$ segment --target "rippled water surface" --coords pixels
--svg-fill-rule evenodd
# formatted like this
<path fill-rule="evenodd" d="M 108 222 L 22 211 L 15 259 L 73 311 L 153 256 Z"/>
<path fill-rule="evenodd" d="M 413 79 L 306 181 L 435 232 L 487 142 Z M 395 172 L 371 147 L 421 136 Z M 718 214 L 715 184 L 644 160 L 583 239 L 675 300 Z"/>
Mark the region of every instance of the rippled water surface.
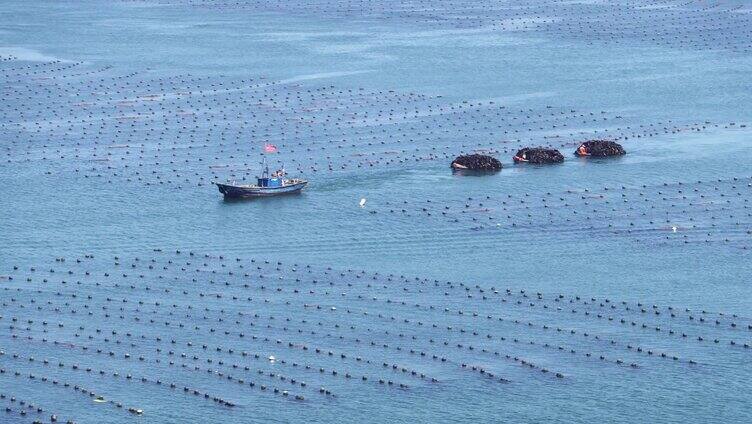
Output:
<path fill-rule="evenodd" d="M 0 422 L 157 423 L 186 422 L 749 422 L 752 341 L 751 218 L 752 8 L 744 1 L 486 2 L 420 0 L 402 3 L 352 0 L 32 2 L 8 1 L 0 3 L 0 196 L 0 408 Z M 254 181 L 266 143 L 279 147 L 267 161 L 311 182 L 303 194 L 255 201 L 223 201 L 213 181 Z M 457 154 L 487 152 L 503 161 L 503 171 L 490 175 L 452 175 L 448 165 Z M 511 158 L 520 147 L 542 145 L 562 150 L 567 160 L 552 166 L 513 165 Z M 577 159 L 572 153 L 582 140 L 616 139 L 629 153 L 617 159 Z"/>

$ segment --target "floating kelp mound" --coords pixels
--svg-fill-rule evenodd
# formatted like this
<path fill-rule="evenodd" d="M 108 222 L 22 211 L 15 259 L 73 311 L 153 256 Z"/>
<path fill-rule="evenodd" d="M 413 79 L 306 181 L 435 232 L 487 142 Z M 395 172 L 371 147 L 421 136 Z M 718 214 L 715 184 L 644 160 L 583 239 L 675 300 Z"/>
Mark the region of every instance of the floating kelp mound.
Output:
<path fill-rule="evenodd" d="M 626 152 L 621 145 L 613 141 L 607 140 L 591 140 L 584 142 L 579 146 L 575 152 L 575 155 L 580 156 L 606 157 L 613 156 L 618 156 L 626 154 Z"/>
<path fill-rule="evenodd" d="M 526 147 L 517 151 L 513 159 L 517 163 L 547 164 L 560 163 L 564 161 L 564 157 L 561 152 L 555 149 L 551 149 L 540 147 Z"/>
<path fill-rule="evenodd" d="M 462 155 L 455 158 L 451 165 L 452 168 L 457 170 L 484 171 L 488 172 L 501 170 L 502 166 L 501 162 L 495 158 L 490 156 L 478 154 L 472 154 L 468 155 Z"/>

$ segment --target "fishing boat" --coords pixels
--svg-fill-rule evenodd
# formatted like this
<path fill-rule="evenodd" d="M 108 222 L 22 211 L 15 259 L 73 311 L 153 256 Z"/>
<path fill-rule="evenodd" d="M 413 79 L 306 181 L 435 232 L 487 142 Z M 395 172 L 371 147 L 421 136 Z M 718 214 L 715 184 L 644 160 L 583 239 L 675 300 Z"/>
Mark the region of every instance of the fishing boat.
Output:
<path fill-rule="evenodd" d="M 266 197 L 287 194 L 299 193 L 308 183 L 305 179 L 293 178 L 289 179 L 284 177 L 286 172 L 282 169 L 271 174 L 269 172 L 268 165 L 266 165 L 261 176 L 257 178 L 257 184 L 215 183 L 225 198 L 245 198 Z"/>

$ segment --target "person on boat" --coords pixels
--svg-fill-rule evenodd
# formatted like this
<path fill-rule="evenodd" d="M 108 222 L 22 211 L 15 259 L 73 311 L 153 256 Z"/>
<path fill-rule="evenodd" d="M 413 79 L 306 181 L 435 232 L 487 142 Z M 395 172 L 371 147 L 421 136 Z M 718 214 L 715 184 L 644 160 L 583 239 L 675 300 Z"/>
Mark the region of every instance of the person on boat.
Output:
<path fill-rule="evenodd" d="M 580 156 L 589 156 L 590 154 L 584 144 L 581 144 L 579 148 L 577 150 L 577 154 Z"/>
<path fill-rule="evenodd" d="M 467 169 L 467 166 L 465 166 L 461 164 L 454 162 L 451 164 L 452 168 L 457 169 Z"/>
<path fill-rule="evenodd" d="M 516 162 L 529 162 L 529 161 L 526 156 L 526 152 L 523 152 L 521 156 L 514 155 L 513 159 Z"/>

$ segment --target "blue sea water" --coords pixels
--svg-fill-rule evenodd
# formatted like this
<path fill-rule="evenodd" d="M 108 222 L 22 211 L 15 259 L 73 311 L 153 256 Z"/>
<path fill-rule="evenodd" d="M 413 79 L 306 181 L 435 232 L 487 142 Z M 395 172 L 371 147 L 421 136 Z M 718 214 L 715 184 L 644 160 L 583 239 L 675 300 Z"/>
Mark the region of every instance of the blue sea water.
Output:
<path fill-rule="evenodd" d="M 11 2 L 0 3 L 0 196 L 0 300 L 0 422 L 73 421 L 81 423 L 170 422 L 749 422 L 752 289 L 750 285 L 752 109 L 752 9 L 742 1 L 488 2 L 418 0 L 406 3 L 321 0 L 311 2 L 211 1 Z M 254 179 L 266 142 L 280 149 L 267 160 L 311 181 L 302 195 L 243 202 L 223 201 L 211 181 Z M 456 155 L 475 151 L 490 152 L 505 164 L 501 173 L 481 176 L 453 175 L 447 166 Z M 563 165 L 545 166 L 512 165 L 511 156 L 523 145 L 551 145 L 566 154 Z M 629 154 L 612 160 L 577 159 L 571 154 L 580 142 L 594 138 L 617 139 Z"/>

